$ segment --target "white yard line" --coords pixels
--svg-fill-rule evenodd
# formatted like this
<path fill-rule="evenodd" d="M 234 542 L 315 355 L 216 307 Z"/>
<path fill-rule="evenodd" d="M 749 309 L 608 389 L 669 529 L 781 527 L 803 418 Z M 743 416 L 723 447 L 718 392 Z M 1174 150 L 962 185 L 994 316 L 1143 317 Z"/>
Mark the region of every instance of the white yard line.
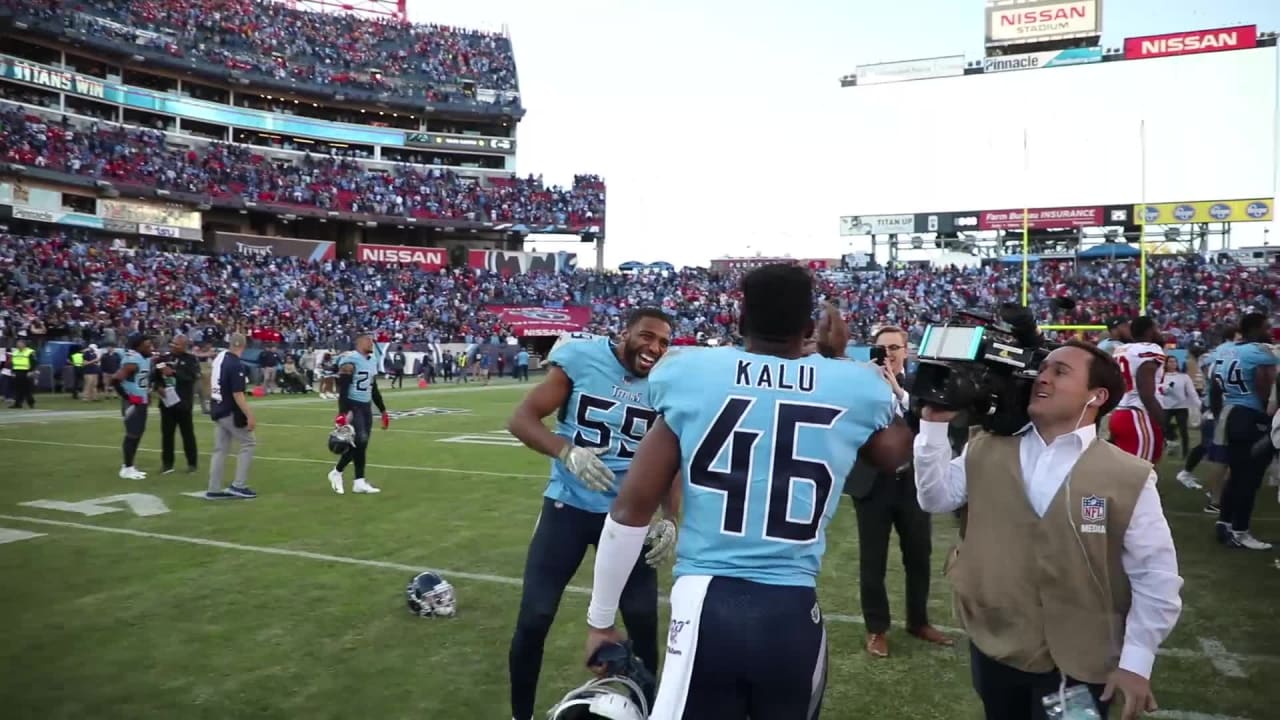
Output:
<path fill-rule="evenodd" d="M 496 477 L 547 480 L 547 474 L 527 474 L 464 469 L 367 463 L 367 467 L 380 469 L 435 473 L 442 473 Z M 119 450 L 119 446 L 60 442 L 0 437 L 0 442 L 89 449 Z M 259 455 L 255 454 L 254 461 L 270 461 L 315 464 L 330 466 L 335 464 L 335 459 L 283 457 Z M 139 448 L 138 452 L 158 454 L 160 450 L 149 448 Z M 209 457 L 211 453 L 201 451 L 200 456 Z M 319 437 L 316 444 L 319 446 Z"/>
<path fill-rule="evenodd" d="M 13 521 L 107 533 L 202 546 L 360 566 L 397 570 L 416 573 L 430 569 L 447 578 L 456 578 L 518 587 L 522 585 L 521 578 L 506 576 L 421 567 L 399 563 L 341 556 L 282 548 L 258 546 L 201 538 L 41 518 L 0 514 L 0 520 Z M 1205 659 L 1208 654 L 1186 649 L 1160 649 L 1159 654 L 1163 656 L 1192 659 Z M 1231 654 L 1231 659 L 1255 662 L 1271 662 L 1280 661 L 1278 656 Z M 826 614 L 826 618 L 834 622 L 860 624 L 865 622 L 860 615 Z M 571 585 L 565 588 L 571 594 L 590 595 L 590 588 Z M 949 634 L 963 634 L 963 630 L 942 626 L 934 626 Z M 1218 718 L 1212 715 L 1190 716 L 1186 718 Z M 669 600 L 664 596 L 661 601 L 665 603 Z"/>
<path fill-rule="evenodd" d="M 1240 662 L 1237 656 L 1228 652 L 1222 642 L 1214 638 L 1201 637 L 1199 642 L 1204 653 L 1219 673 L 1229 677 L 1244 678 L 1248 676 Z"/>

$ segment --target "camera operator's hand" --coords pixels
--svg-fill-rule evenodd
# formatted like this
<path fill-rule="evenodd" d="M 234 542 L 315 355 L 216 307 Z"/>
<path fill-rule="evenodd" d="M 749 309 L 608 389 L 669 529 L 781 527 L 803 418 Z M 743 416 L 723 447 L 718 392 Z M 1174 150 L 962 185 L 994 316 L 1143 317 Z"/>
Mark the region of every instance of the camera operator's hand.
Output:
<path fill-rule="evenodd" d="M 823 314 L 819 321 L 815 335 L 819 352 L 828 358 L 843 357 L 851 335 L 849 327 L 838 308 L 834 303 L 828 300 L 824 304 Z"/>
<path fill-rule="evenodd" d="M 957 416 L 958 411 L 950 410 L 946 410 L 929 405 L 925 405 L 922 409 L 921 414 L 921 420 L 929 422 L 944 422 L 948 423 Z"/>

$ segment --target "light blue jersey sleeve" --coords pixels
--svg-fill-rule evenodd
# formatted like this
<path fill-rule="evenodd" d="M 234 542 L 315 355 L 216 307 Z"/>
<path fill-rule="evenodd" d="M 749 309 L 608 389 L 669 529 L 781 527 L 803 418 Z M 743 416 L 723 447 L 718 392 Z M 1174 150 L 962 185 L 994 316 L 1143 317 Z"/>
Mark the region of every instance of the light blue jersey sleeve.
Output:
<path fill-rule="evenodd" d="M 1224 404 L 1248 407 L 1260 412 L 1265 412 L 1265 404 L 1255 391 L 1257 374 L 1260 368 L 1270 367 L 1280 364 L 1280 360 L 1267 348 L 1257 343 L 1236 343 L 1225 347 L 1217 354 L 1214 373 L 1222 383 L 1224 388 L 1223 397 Z"/>
<path fill-rule="evenodd" d="M 122 386 L 129 395 L 142 397 L 145 403 L 149 397 L 151 366 L 150 360 L 133 350 L 123 350 L 121 354 L 121 367 L 132 365 L 137 367 L 136 372 L 129 378 L 122 381 Z"/>
<path fill-rule="evenodd" d="M 373 384 L 377 374 L 377 364 L 372 356 L 367 357 L 355 351 L 344 354 L 338 361 L 339 368 L 345 365 L 353 365 L 352 381 L 348 388 L 348 399 L 353 402 L 368 404 L 372 401 L 372 392 Z"/>
<path fill-rule="evenodd" d="M 621 486 L 639 443 L 657 417 L 650 400 L 648 380 L 636 376 L 620 362 L 608 337 L 573 338 L 558 344 L 548 356 L 548 362 L 564 371 L 573 385 L 569 398 L 558 414 L 555 432 L 579 447 L 601 449 L 600 459 L 616 474 L 615 488 Z M 608 511 L 617 492 L 598 492 L 588 489 L 557 459 L 553 459 L 545 496 L 585 511 L 603 513 Z"/>
<path fill-rule="evenodd" d="M 665 359 L 651 372 L 650 383 L 655 408 L 679 439 L 684 494 L 675 575 L 706 575 L 735 577 L 768 584 L 814 587 L 825 550 L 825 530 L 835 512 L 845 480 L 866 440 L 894 420 L 894 397 L 877 370 L 866 364 L 811 356 L 795 360 L 752 354 L 732 347 L 686 353 Z"/>

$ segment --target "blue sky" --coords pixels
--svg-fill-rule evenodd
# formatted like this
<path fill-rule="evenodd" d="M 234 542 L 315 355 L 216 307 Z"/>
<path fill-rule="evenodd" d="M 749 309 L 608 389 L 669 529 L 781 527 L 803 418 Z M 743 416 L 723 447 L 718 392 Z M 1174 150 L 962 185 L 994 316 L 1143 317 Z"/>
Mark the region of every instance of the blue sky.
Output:
<path fill-rule="evenodd" d="M 979 60 L 983 53 L 983 3 L 979 0 L 902 0 L 898 2 L 728 1 L 494 0 L 445 8 L 419 0 L 408 0 L 412 20 L 494 28 L 505 23 L 512 36 L 527 114 L 519 129 L 518 173 L 541 172 L 550 182 L 569 182 L 575 172 L 599 172 L 609 184 L 607 266 L 633 259 L 703 265 L 712 257 L 761 253 L 829 257 L 848 249 L 837 233 L 838 215 L 861 212 L 849 196 L 851 164 L 849 101 L 837 79 L 861 64 L 956 54 Z M 1262 30 L 1280 30 L 1280 3 L 1263 0 L 1103 0 L 1103 46 L 1119 48 L 1125 37 L 1255 23 Z M 1259 91 L 1257 111 L 1274 117 L 1275 73 Z M 1261 162 L 1274 174 L 1275 138 L 1267 138 Z M 587 248 L 542 240 L 525 245 L 544 250 Z M 1048 83 L 1056 70 L 1016 73 Z"/>

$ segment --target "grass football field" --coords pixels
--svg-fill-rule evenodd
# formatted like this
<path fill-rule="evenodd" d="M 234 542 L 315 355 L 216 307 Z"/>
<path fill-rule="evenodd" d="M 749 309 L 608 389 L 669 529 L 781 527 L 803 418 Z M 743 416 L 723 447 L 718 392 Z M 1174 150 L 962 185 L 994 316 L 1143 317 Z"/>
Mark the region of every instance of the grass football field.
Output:
<path fill-rule="evenodd" d="M 506 664 L 526 548 L 540 505 L 548 464 L 501 430 L 514 404 L 529 386 L 495 385 L 489 387 L 443 386 L 385 392 L 391 410 L 412 412 L 373 434 L 368 477 L 383 493 L 356 495 L 335 496 L 324 477 L 333 460 L 324 443 L 335 409 L 332 401 L 273 397 L 254 401 L 259 439 L 251 484 L 260 498 L 212 502 L 183 495 L 204 490 L 213 429 L 206 416 L 196 418 L 202 473 L 185 475 L 179 441 L 178 473 L 160 476 L 158 412 L 152 414 L 137 466 L 150 474 L 144 481 L 119 480 L 121 426 L 114 402 L 87 404 L 40 396 L 38 411 L 0 409 L 0 717 L 12 720 L 186 718 L 508 719 Z M 1174 465 L 1163 465 L 1161 491 L 1178 546 L 1186 609 L 1155 667 L 1154 690 L 1162 709 L 1156 717 L 1191 720 L 1280 718 L 1280 688 L 1272 679 L 1280 668 L 1280 570 L 1273 566 L 1277 553 L 1222 549 L 1211 541 L 1212 518 L 1200 512 L 1205 497 L 1173 481 Z M 964 641 L 949 649 L 926 645 L 901 631 L 902 574 L 894 542 L 888 583 L 896 616 L 889 659 L 866 656 L 858 605 L 856 527 L 850 500 L 844 498 L 828 533 L 829 547 L 819 587 L 831 642 L 831 670 L 823 717 L 871 719 L 979 718 Z M 566 594 L 548 644 L 537 704 L 542 711 L 588 676 L 580 664 L 591 555 Z M 451 620 L 417 619 L 404 607 L 404 586 L 416 570 L 437 569 L 457 587 L 461 612 Z M 935 520 L 932 620 L 947 629 L 955 626 L 940 565 L 957 532 L 949 516 Z M 1263 540 L 1280 540 L 1275 488 L 1261 490 L 1254 531 Z"/>

